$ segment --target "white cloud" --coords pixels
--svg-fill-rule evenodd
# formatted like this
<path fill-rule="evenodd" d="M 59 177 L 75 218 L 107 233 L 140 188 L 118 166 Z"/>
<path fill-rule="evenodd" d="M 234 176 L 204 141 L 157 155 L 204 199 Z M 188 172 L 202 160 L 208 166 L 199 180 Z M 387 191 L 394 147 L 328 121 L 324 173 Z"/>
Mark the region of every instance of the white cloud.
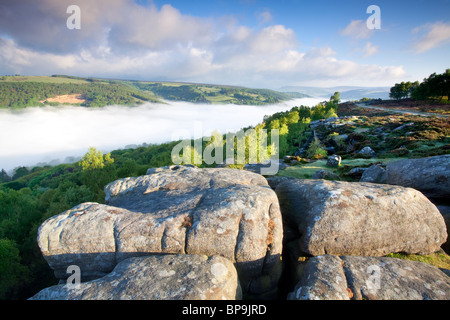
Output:
<path fill-rule="evenodd" d="M 299 51 L 299 40 L 295 31 L 283 25 L 269 25 L 263 28 L 240 25 L 235 18 L 226 18 L 215 21 L 183 14 L 171 5 L 165 5 L 159 9 L 152 5 L 145 7 L 126 0 L 96 1 L 78 0 L 82 15 L 82 33 L 65 28 L 65 9 L 61 15 L 59 11 L 70 0 L 52 1 L 48 0 L 38 1 L 24 0 L 34 9 L 48 12 L 47 22 L 37 19 L 30 12 L 31 20 L 28 28 L 13 29 L 14 22 L 0 11 L 0 18 L 7 19 L 0 22 L 0 30 L 7 34 L 8 38 L 0 36 L 0 69 L 3 73 L 40 74 L 44 75 L 61 73 L 84 76 L 204 82 L 277 88 L 286 84 L 319 80 L 341 82 L 345 80 L 367 85 L 391 82 L 406 74 L 401 66 L 362 65 L 355 62 L 339 59 L 337 53 L 330 47 L 322 47 Z M 371 31 L 360 20 L 352 22 L 342 33 L 357 38 L 367 37 Z M 60 22 L 64 27 L 54 30 L 55 36 L 50 38 L 40 32 L 46 29 L 45 25 L 57 26 Z M 377 48 L 368 42 L 364 52 L 368 57 L 376 52 Z M 17 1 L 5 0 L 13 8 L 22 9 Z M 18 12 L 16 20 L 26 24 L 26 18 Z"/>
<path fill-rule="evenodd" d="M 433 24 L 427 24 L 416 28 L 412 30 L 412 33 L 421 33 L 423 30 L 428 32 L 411 45 L 416 53 L 422 53 L 424 52 L 445 44 L 450 43 L 450 23 L 437 22 Z"/>
<path fill-rule="evenodd" d="M 132 20 L 125 23 L 116 24 L 112 30 L 110 38 L 120 46 L 137 46 L 141 48 L 147 48 L 155 50 L 171 48 L 178 45 L 185 45 L 193 41 L 197 45 L 210 43 L 215 36 L 214 27 L 212 21 L 204 19 L 183 15 L 175 8 L 170 5 L 164 5 L 159 11 L 155 7 L 145 8 L 140 8 L 135 5 L 128 7 L 128 17 L 133 17 Z"/>
<path fill-rule="evenodd" d="M 365 46 L 363 50 L 363 57 L 369 57 L 377 53 L 379 50 L 378 46 L 372 45 L 371 41 L 370 43 L 369 41 Z"/>
<path fill-rule="evenodd" d="M 262 24 L 270 23 L 273 19 L 271 12 L 267 9 L 263 10 L 265 11 L 259 13 L 257 17 L 258 17 L 259 22 Z"/>
<path fill-rule="evenodd" d="M 339 31 L 340 34 L 344 36 L 349 36 L 355 39 L 366 39 L 371 37 L 373 33 L 373 30 L 368 28 L 366 22 L 362 20 L 352 20 L 348 26 L 344 29 Z"/>
<path fill-rule="evenodd" d="M 261 31 L 255 34 L 250 40 L 250 46 L 253 52 L 262 53 L 274 53 L 282 51 L 286 49 L 290 49 L 296 46 L 297 44 L 296 36 L 293 30 L 285 27 L 281 25 L 273 25 L 265 28 Z"/>

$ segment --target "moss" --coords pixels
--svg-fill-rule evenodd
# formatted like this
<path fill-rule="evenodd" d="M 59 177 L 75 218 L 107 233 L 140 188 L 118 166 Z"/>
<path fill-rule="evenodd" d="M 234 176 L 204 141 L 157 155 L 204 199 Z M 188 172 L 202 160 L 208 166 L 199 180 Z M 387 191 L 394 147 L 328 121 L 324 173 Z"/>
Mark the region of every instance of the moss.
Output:
<path fill-rule="evenodd" d="M 406 253 L 392 253 L 387 256 L 388 257 L 421 262 L 438 267 L 436 268 L 449 269 L 450 271 L 450 256 L 445 253 L 446 252 L 442 251 L 428 255 L 404 254 Z"/>

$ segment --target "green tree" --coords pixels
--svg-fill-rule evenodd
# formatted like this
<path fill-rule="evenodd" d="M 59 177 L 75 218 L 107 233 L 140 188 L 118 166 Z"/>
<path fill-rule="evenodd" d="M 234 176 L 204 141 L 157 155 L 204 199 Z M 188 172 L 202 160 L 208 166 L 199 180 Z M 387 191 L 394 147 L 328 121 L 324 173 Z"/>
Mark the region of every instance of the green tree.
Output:
<path fill-rule="evenodd" d="M 13 175 L 12 180 L 15 180 L 20 178 L 26 175 L 30 172 L 28 168 L 21 166 L 23 167 L 19 167 L 14 170 L 14 174 Z"/>
<path fill-rule="evenodd" d="M 337 113 L 336 113 L 335 109 L 331 108 L 328 110 L 327 110 L 324 116 L 325 118 L 338 117 Z"/>
<path fill-rule="evenodd" d="M 279 130 L 279 153 L 280 157 L 286 156 L 289 150 L 288 140 L 289 128 L 286 124 L 283 124 Z"/>
<path fill-rule="evenodd" d="M 408 96 L 412 98 L 413 97 L 414 93 L 418 88 L 419 87 L 419 83 L 420 82 L 416 81 L 415 82 L 410 84 L 408 88 Z"/>
<path fill-rule="evenodd" d="M 390 89 L 390 98 L 395 99 L 400 99 L 407 98 L 410 94 L 410 88 L 411 88 L 413 84 L 410 82 L 402 82 L 394 85 L 395 86 Z"/>
<path fill-rule="evenodd" d="M 3 168 L 0 173 L 0 183 L 3 182 L 7 182 L 11 181 L 11 178 Z"/>
<path fill-rule="evenodd" d="M 340 97 L 340 92 L 335 92 L 330 98 L 330 102 L 332 102 L 334 104 L 339 104 L 341 102 Z"/>
<path fill-rule="evenodd" d="M 118 176 L 121 177 L 127 177 L 136 176 L 137 174 L 138 169 L 138 165 L 135 160 L 131 159 L 126 159 L 119 167 L 118 172 Z"/>
<path fill-rule="evenodd" d="M 191 164 L 195 165 L 198 161 L 201 158 L 203 163 L 202 155 L 197 151 L 195 147 L 189 146 L 183 151 L 183 161 L 182 164 Z M 185 151 L 186 153 L 185 155 L 184 153 Z"/>
<path fill-rule="evenodd" d="M 272 120 L 269 125 L 269 129 L 280 129 L 281 125 L 280 120 L 278 119 L 274 119 L 276 120 Z"/>
<path fill-rule="evenodd" d="M 103 153 L 99 150 L 93 147 L 90 147 L 88 152 L 83 156 L 81 162 L 80 160 L 80 165 L 82 168 L 82 170 L 99 169 L 103 168 L 105 165 L 109 165 L 113 163 L 115 159 L 111 158 L 111 153 L 106 154 L 103 158 Z"/>
<path fill-rule="evenodd" d="M 437 99 L 442 100 L 445 96 L 447 99 L 450 94 L 450 69 L 446 69 L 445 73 L 439 74 L 433 73 L 427 78 L 426 78 L 420 83 L 417 81 L 412 83 L 408 81 L 395 84 L 390 90 L 390 98 L 395 99 L 400 99 L 409 97 L 416 100 Z"/>
<path fill-rule="evenodd" d="M 73 186 L 68 189 L 64 194 L 64 199 L 68 206 L 73 207 L 81 203 L 93 201 L 95 199 L 95 195 L 92 192 L 87 186 L 83 185 L 81 186 Z"/>
<path fill-rule="evenodd" d="M 0 239 L 0 300 L 9 299 L 14 298 L 27 279 L 29 272 L 28 268 L 22 265 L 20 261 L 19 249 L 14 241 L 6 239 Z"/>
<path fill-rule="evenodd" d="M 103 168 L 104 164 L 103 153 L 99 150 L 93 147 L 90 147 L 89 150 L 82 158 L 80 165 L 82 168 L 82 170 L 96 169 Z"/>
<path fill-rule="evenodd" d="M 318 138 L 315 137 L 313 141 L 311 143 L 307 150 L 307 157 L 311 159 L 319 159 L 323 158 L 327 156 L 327 151 L 323 149 L 323 146 Z"/>
<path fill-rule="evenodd" d="M 312 114 L 311 118 L 313 121 L 323 119 L 325 118 L 326 111 L 326 107 L 321 103 L 319 103 L 319 104 L 312 108 Z"/>
<path fill-rule="evenodd" d="M 312 118 L 312 115 L 311 108 L 306 106 L 300 106 L 298 109 L 300 119 Z"/>
<path fill-rule="evenodd" d="M 104 164 L 107 166 L 112 164 L 113 162 L 114 164 L 114 160 L 111 156 L 111 153 L 107 153 L 104 158 Z"/>
<path fill-rule="evenodd" d="M 297 110 L 293 110 L 289 112 L 286 118 L 287 120 L 287 124 L 289 125 L 298 123 L 300 119 L 299 112 Z"/>

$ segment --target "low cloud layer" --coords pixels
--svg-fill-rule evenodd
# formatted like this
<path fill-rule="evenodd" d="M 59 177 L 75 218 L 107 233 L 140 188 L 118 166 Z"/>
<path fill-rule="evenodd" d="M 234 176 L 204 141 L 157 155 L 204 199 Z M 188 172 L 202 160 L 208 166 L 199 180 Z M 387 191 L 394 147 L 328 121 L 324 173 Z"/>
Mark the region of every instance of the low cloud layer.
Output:
<path fill-rule="evenodd" d="M 70 0 L 3 0 L 0 4 L 0 70 L 7 74 L 68 74 L 86 76 L 114 77 L 140 79 L 204 82 L 275 88 L 301 80 L 305 83 L 319 79 L 337 83 L 345 79 L 346 83 L 369 85 L 402 78 L 406 73 L 402 66 L 363 65 L 355 62 L 337 58 L 337 54 L 329 47 L 323 47 L 301 50 L 301 36 L 288 27 L 278 24 L 271 24 L 272 17 L 269 11 L 260 12 L 260 26 L 252 28 L 241 24 L 233 17 L 226 16 L 217 20 L 187 15 L 168 4 L 158 8 L 154 5 L 142 6 L 133 1 L 121 0 L 76 1 Z M 70 4 L 77 4 L 81 10 L 81 30 L 69 30 L 66 26 L 67 15 L 66 10 Z M 361 27 L 360 23 L 351 23 L 342 33 L 365 38 L 368 29 Z"/>
<path fill-rule="evenodd" d="M 137 145 L 145 143 L 161 143 L 170 141 L 177 132 L 185 131 L 195 135 L 194 129 L 201 128 L 205 136 L 216 130 L 224 134 L 228 132 L 236 131 L 242 128 L 260 123 L 265 115 L 269 115 L 279 111 L 285 111 L 302 104 L 312 106 L 318 103 L 321 99 L 307 99 L 298 99 L 279 104 L 263 106 L 213 105 L 196 104 L 184 102 L 174 102 L 169 105 L 148 103 L 137 107 L 111 106 L 103 108 L 61 107 L 30 108 L 16 112 L 4 110 L 0 110 L 0 135 L 9 139 L 0 139 L 0 169 L 11 170 L 20 165 L 33 165 L 39 162 L 48 162 L 58 158 L 62 160 L 70 156 L 82 156 L 91 145 L 106 152 L 133 144 Z"/>

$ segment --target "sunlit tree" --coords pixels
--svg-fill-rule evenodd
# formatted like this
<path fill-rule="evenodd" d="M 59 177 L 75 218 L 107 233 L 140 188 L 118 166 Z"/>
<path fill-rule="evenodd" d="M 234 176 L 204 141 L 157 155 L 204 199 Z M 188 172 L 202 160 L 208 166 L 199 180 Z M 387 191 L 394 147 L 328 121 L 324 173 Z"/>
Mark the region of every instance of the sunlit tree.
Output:
<path fill-rule="evenodd" d="M 100 169 L 114 162 L 114 159 L 111 158 L 111 154 L 109 153 L 104 156 L 106 157 L 104 157 L 102 152 L 94 147 L 90 147 L 88 152 L 83 156 L 81 161 L 80 162 L 83 171 L 85 170 L 96 169 Z"/>

